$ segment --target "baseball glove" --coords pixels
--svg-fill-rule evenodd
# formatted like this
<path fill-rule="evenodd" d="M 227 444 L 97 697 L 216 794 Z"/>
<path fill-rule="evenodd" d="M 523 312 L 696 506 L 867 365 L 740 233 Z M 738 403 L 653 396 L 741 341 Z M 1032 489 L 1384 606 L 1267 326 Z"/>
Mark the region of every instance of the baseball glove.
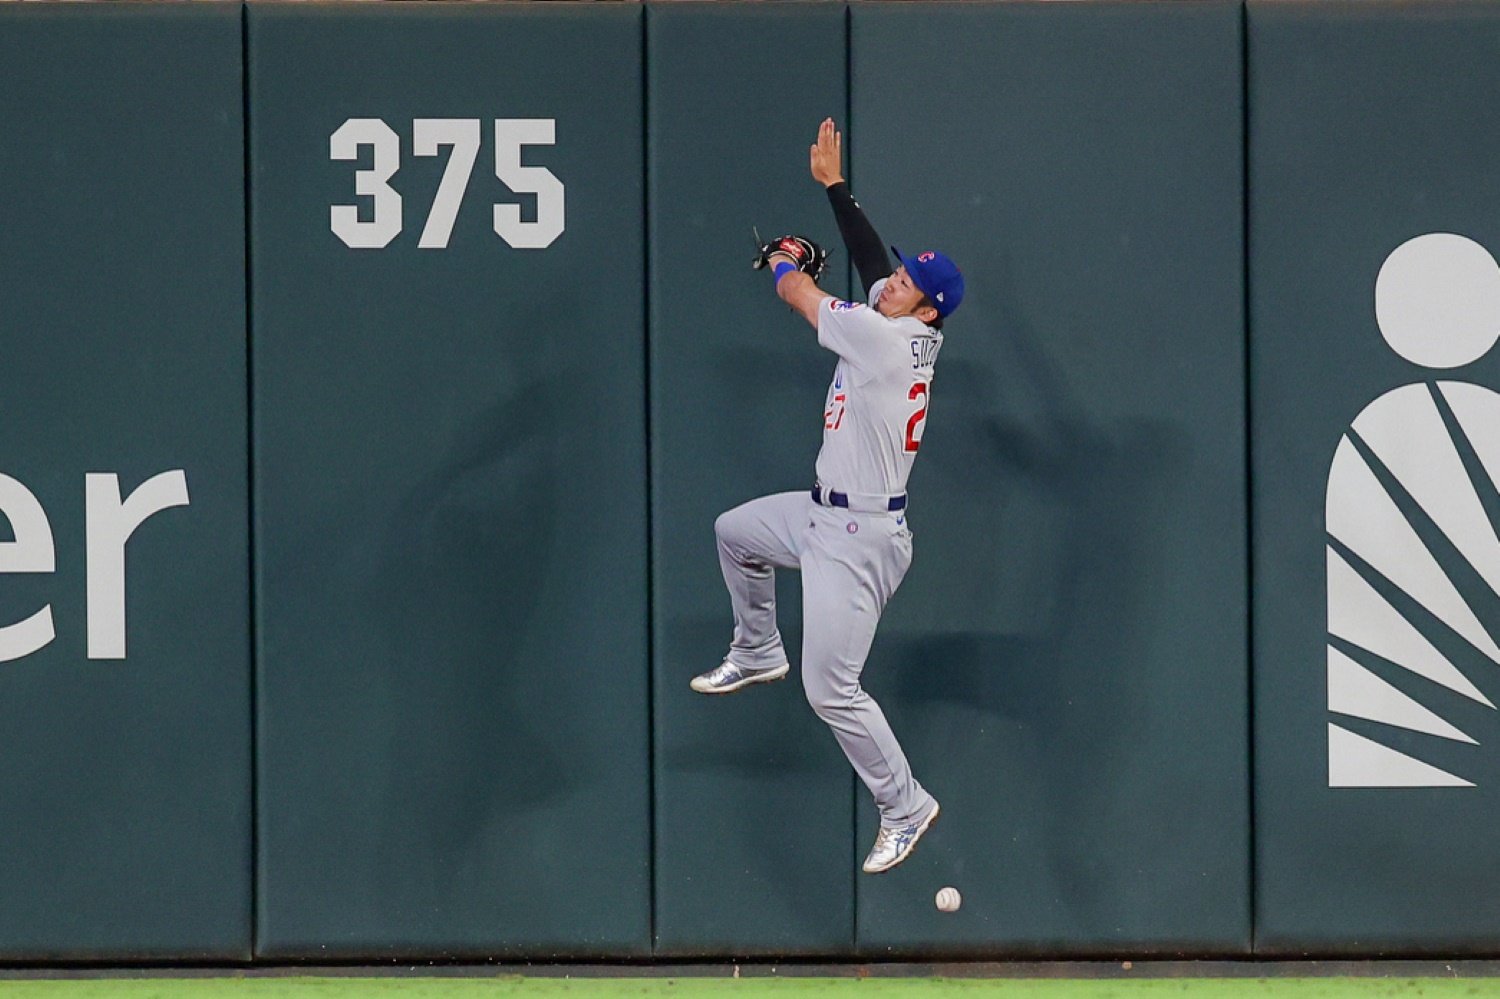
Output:
<path fill-rule="evenodd" d="M 787 235 L 776 238 L 768 242 L 760 242 L 757 234 L 757 253 L 752 265 L 756 270 L 767 266 L 770 256 L 775 253 L 785 253 L 792 257 L 798 270 L 809 275 L 814 281 L 818 280 L 824 269 L 828 256 L 828 252 L 811 240 L 797 235 Z"/>

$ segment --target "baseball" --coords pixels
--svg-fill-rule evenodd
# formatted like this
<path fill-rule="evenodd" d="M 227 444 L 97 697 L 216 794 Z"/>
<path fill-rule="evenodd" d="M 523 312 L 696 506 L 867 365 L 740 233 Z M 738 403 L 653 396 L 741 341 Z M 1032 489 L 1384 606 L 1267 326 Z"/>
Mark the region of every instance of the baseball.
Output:
<path fill-rule="evenodd" d="M 956 912 L 961 906 L 961 895 L 956 888 L 949 886 L 940 889 L 937 893 L 935 899 L 936 908 L 944 912 Z"/>

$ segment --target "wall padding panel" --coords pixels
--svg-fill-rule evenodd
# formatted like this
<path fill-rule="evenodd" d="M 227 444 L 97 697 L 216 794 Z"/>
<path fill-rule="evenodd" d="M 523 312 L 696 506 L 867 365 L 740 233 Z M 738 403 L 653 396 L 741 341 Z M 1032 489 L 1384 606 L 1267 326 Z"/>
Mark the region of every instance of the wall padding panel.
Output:
<path fill-rule="evenodd" d="M 245 294 L 240 11 L 234 6 L 6 5 L 0 12 L 0 470 L 0 539 L 5 571 L 0 581 L 0 719 L 0 870 L 0 958 L 7 960 L 244 960 L 251 949 L 250 661 L 246 471 Z M 32 653 L 12 626 L 46 609 L 53 641 Z M 19 559 L 53 571 L 10 574 Z M 150 513 L 121 543 L 127 526 Z"/>
<path fill-rule="evenodd" d="M 1249 6 L 1252 451 L 1254 498 L 1257 946 L 1265 955 L 1493 953 L 1500 926 L 1500 899 L 1485 887 L 1500 881 L 1500 755 L 1496 754 L 1500 617 L 1494 430 L 1500 411 L 1500 360 L 1492 349 L 1500 322 L 1500 180 L 1493 110 L 1500 87 L 1500 11 L 1486 3 L 1316 3 Z"/>
<path fill-rule="evenodd" d="M 640 8 L 270 5 L 250 8 L 256 536 L 259 625 L 260 954 L 277 957 L 633 955 L 649 948 L 648 741 L 641 33 Z M 353 249 L 335 232 L 331 206 L 356 205 L 354 222 L 403 221 L 384 248 Z M 371 140 L 350 161 L 331 158 L 333 138 L 349 119 Z M 374 171 L 401 198 L 361 196 L 361 171 Z M 498 236 L 494 219 L 519 205 L 519 217 Z M 562 233 L 540 232 L 561 206 Z"/>
<path fill-rule="evenodd" d="M 947 324 L 923 446 L 910 483 L 915 562 L 888 611 L 864 677 L 945 814 L 911 860 L 888 875 L 858 880 L 858 940 L 861 954 L 1060 955 L 1241 953 L 1249 949 L 1244 340 L 1242 312 L 1240 7 L 1231 3 L 1084 4 L 858 4 L 851 7 L 854 189 L 886 238 L 907 253 L 942 248 L 966 270 L 968 299 Z M 966 902 L 954 916 L 937 912 L 932 895 L 943 884 L 959 886 Z M 859 795 L 861 846 L 874 838 L 875 810 Z"/>
<path fill-rule="evenodd" d="M 722 660 L 732 636 L 732 617 L 717 558 L 713 524 L 718 514 L 758 495 L 812 486 L 826 387 L 836 359 L 817 345 L 815 331 L 778 302 L 768 275 L 750 270 L 752 224 L 766 237 L 795 230 L 833 247 L 839 239 L 826 196 L 809 174 L 807 150 L 823 117 L 843 118 L 845 106 L 845 12 L 841 5 L 662 4 L 648 9 L 652 454 L 655 654 L 657 947 L 660 954 L 834 954 L 850 952 L 853 941 L 852 772 L 828 729 L 811 711 L 799 684 L 801 604 L 798 573 L 780 573 L 777 615 L 795 671 L 787 682 L 713 699 L 690 691 L 688 680 Z M 824 287 L 844 294 L 846 256 L 839 254 Z M 796 84 L 773 93 L 775 67 L 795 67 Z"/>

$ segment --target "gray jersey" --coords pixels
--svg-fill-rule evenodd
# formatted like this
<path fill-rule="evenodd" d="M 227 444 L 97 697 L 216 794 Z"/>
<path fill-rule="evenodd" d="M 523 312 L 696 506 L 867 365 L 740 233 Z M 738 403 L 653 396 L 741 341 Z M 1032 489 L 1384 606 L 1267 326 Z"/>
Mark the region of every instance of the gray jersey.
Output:
<path fill-rule="evenodd" d="M 818 343 L 840 356 L 825 402 L 823 443 L 816 462 L 817 480 L 827 489 L 868 497 L 887 497 L 902 494 L 923 435 L 930 402 L 934 366 L 943 335 L 910 315 L 890 320 L 873 307 L 884 285 L 884 279 L 871 288 L 868 305 L 829 299 L 819 307 Z"/>

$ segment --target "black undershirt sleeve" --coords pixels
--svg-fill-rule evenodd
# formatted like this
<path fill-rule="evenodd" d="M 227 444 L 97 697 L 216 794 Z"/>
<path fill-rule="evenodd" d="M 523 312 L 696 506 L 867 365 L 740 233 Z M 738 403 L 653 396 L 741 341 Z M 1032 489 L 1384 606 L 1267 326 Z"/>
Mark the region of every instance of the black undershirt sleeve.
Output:
<path fill-rule="evenodd" d="M 858 272 L 867 298 L 873 285 L 893 272 L 883 242 L 853 197 L 848 184 L 842 181 L 826 188 L 841 235 L 851 259 Z"/>

